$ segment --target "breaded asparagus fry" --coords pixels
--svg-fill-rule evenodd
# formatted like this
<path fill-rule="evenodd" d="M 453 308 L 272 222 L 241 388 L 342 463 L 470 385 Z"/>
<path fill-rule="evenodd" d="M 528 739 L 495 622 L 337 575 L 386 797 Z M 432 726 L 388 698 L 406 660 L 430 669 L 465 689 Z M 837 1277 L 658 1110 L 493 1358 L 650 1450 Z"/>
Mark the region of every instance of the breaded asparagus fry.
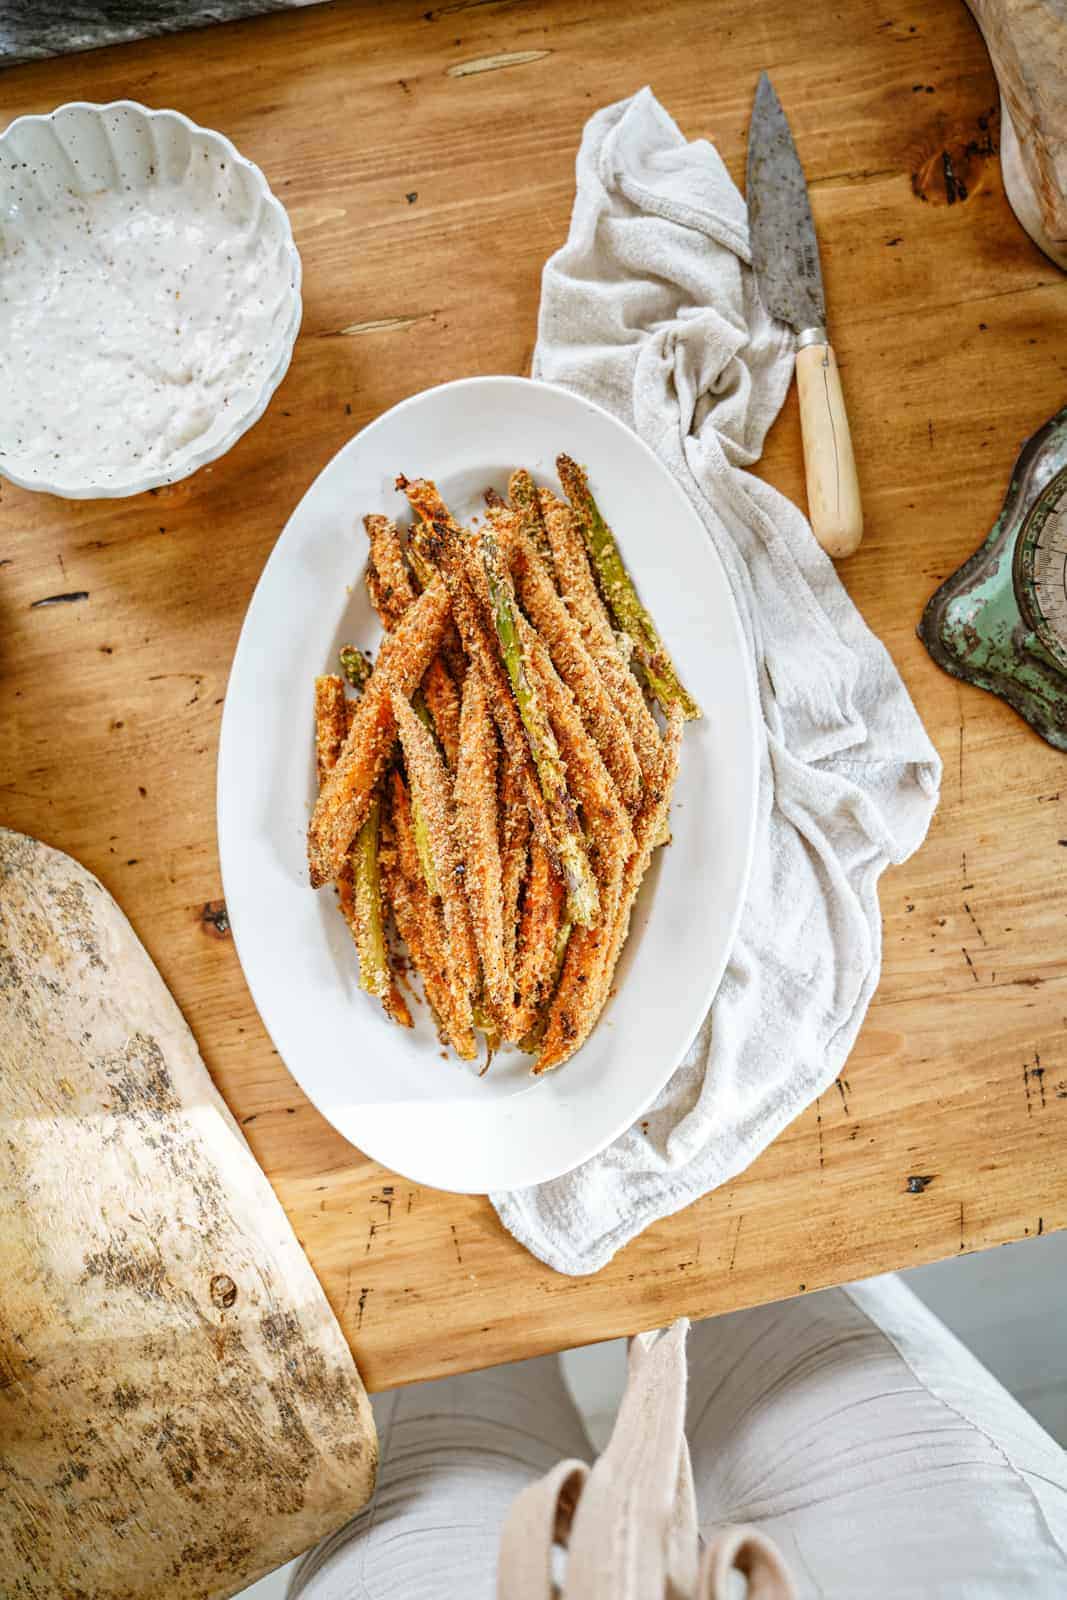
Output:
<path fill-rule="evenodd" d="M 387 896 L 399 933 L 422 980 L 426 997 L 435 1015 L 443 1037 L 464 1060 L 476 1060 L 477 1048 L 471 1024 L 469 1005 L 457 1009 L 447 969 L 447 947 L 442 908 L 427 889 L 417 856 L 409 794 L 401 774 L 394 769 L 387 777 L 387 803 L 382 866 Z"/>
<path fill-rule="evenodd" d="M 589 488 L 586 473 L 568 456 L 562 453 L 556 460 L 561 483 L 570 501 L 605 600 L 620 629 L 633 640 L 635 654 L 645 673 L 651 690 L 665 712 L 677 701 L 688 719 L 701 716 L 699 707 L 682 685 L 670 656 L 659 635 L 651 615 L 642 604 L 610 528 L 604 519 Z"/>
<path fill-rule="evenodd" d="M 641 770 L 628 730 L 583 642 L 580 628 L 555 589 L 548 572 L 528 539 L 520 532 L 513 538 L 511 550 L 512 570 L 525 611 L 546 644 L 555 667 L 576 698 L 582 719 L 597 747 L 626 807 L 635 807 L 643 787 Z"/>
<path fill-rule="evenodd" d="M 340 909 L 348 924 L 358 951 L 360 987 L 380 1000 L 387 1013 L 402 1026 L 412 1027 L 410 1012 L 394 981 L 384 934 L 378 867 L 378 800 L 376 795 L 356 841 L 344 863 L 337 882 Z M 355 711 L 355 703 L 346 700 L 341 679 L 331 675 L 316 681 L 316 716 L 317 740 L 320 752 L 320 784 L 335 762 Z"/>
<path fill-rule="evenodd" d="M 500 819 L 501 884 L 502 918 L 505 958 L 509 972 L 509 981 L 514 989 L 514 964 L 520 894 L 527 867 L 530 835 L 530 819 L 514 764 L 504 749 L 502 753 L 502 773 Z"/>
<path fill-rule="evenodd" d="M 372 602 L 386 630 L 394 628 L 401 617 L 415 601 L 416 593 L 404 556 L 396 525 L 390 518 L 372 513 L 363 519 L 370 546 L 370 552 L 366 572 L 366 581 Z"/>
<path fill-rule="evenodd" d="M 362 692 L 373 670 L 373 664 L 368 654 L 352 645 L 344 645 L 339 651 L 339 661 L 344 677 L 348 684 L 358 692 Z"/>
<path fill-rule="evenodd" d="M 545 566 L 549 580 L 554 584 L 555 574 L 552 552 L 548 539 L 537 489 L 529 472 L 520 468 L 512 473 L 508 487 L 510 503 L 517 515 L 520 532 L 532 544 Z"/>
<path fill-rule="evenodd" d="M 641 688 L 621 653 L 607 612 L 599 594 L 572 510 L 547 490 L 541 490 L 540 497 L 547 533 L 552 547 L 560 591 L 580 629 L 585 646 L 597 666 L 608 693 L 627 726 L 646 783 L 656 782 L 663 764 L 663 747 L 659 729 L 646 703 Z"/>
<path fill-rule="evenodd" d="M 558 935 L 563 921 L 565 898 L 562 882 L 554 871 L 546 853 L 535 839 L 531 847 L 529 873 L 526 881 L 516 950 L 515 1004 L 505 1030 L 508 1041 L 520 1041 L 535 1024 L 539 1011 L 550 992 Z"/>
<path fill-rule="evenodd" d="M 589 1035 L 609 997 L 617 959 L 627 936 L 633 905 L 668 815 L 671 795 L 677 775 L 684 712 L 679 702 L 671 705 L 666 740 L 666 762 L 662 783 L 647 795 L 635 823 L 636 848 L 626 865 L 619 902 L 610 923 L 591 929 L 576 929 L 570 940 L 558 988 L 550 1012 L 541 1053 L 532 1071 L 538 1075 L 558 1066 L 576 1052 Z"/>
<path fill-rule="evenodd" d="M 318 676 L 315 681 L 315 731 L 317 776 L 320 790 L 326 776 L 336 763 L 345 742 L 347 727 L 344 682 L 340 676 L 333 674 Z"/>
<path fill-rule="evenodd" d="M 478 949 L 481 956 L 484 986 L 491 1007 L 502 1015 L 508 1004 L 508 976 L 504 945 L 497 786 L 498 758 L 496 734 L 480 673 L 469 673 L 464 687 L 459 758 L 454 789 L 459 836 L 465 868 L 464 879 Z"/>
<path fill-rule="evenodd" d="M 447 966 L 457 1016 L 467 1019 L 478 987 L 478 955 L 465 886 L 465 870 L 458 843 L 451 782 L 434 740 L 401 693 L 393 692 L 393 709 L 413 796 L 417 796 L 425 822 L 444 914 Z"/>
<path fill-rule="evenodd" d="M 391 696 L 394 689 L 406 696 L 414 690 L 439 646 L 449 615 L 448 591 L 442 582 L 425 591 L 400 621 L 394 633 L 386 636 L 345 745 L 320 794 L 308 830 L 308 858 L 312 885 L 316 888 L 338 876 L 347 849 L 365 817 L 395 737 L 395 724 Z"/>
<path fill-rule="evenodd" d="M 501 561 L 497 542 L 490 529 L 482 528 L 478 541 L 497 641 L 526 734 L 550 822 L 567 894 L 570 919 L 581 925 L 591 925 L 598 915 L 598 894 L 556 738 L 525 656 L 519 611 L 509 577 Z"/>

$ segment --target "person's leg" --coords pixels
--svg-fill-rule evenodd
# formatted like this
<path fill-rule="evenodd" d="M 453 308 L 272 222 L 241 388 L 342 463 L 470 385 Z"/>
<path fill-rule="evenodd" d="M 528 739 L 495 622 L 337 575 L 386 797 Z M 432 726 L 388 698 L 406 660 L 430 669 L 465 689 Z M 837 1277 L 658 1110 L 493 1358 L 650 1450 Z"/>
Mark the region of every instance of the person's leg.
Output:
<path fill-rule="evenodd" d="M 289 1600 L 482 1600 L 493 1600 L 498 1546 L 506 1512 L 518 1493 L 564 1458 L 590 1459 L 583 1424 L 566 1388 L 557 1357 L 548 1357 L 396 1390 L 373 1400 L 381 1453 L 377 1486 L 371 1502 L 358 1517 L 307 1555 L 290 1582 Z"/>
<path fill-rule="evenodd" d="M 707 1537 L 727 1523 L 751 1523 L 772 1536 L 790 1564 L 801 1596 L 826 1600 L 893 1597 L 981 1600 L 1046 1600 L 1067 1595 L 1067 1456 L 902 1283 L 885 1279 L 709 1320 L 691 1332 L 688 1428 L 702 1532 Z"/>

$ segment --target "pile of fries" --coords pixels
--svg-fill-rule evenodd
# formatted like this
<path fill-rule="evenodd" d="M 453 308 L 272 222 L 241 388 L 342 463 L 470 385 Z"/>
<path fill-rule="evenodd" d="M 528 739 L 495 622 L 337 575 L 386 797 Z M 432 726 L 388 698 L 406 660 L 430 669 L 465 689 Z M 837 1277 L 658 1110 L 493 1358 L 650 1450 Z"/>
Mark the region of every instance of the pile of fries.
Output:
<path fill-rule="evenodd" d="M 367 515 L 367 590 L 386 632 L 374 666 L 352 645 L 341 650 L 342 673 L 316 679 L 315 702 L 319 794 L 308 832 L 308 857 L 313 887 L 334 882 L 358 950 L 361 983 L 403 1027 L 413 1022 L 397 980 L 406 963 L 392 951 L 386 928 L 389 915 L 432 1008 L 441 1038 L 465 1060 L 479 1059 L 478 1031 L 486 1037 L 487 1062 L 502 1044 L 535 1054 L 535 1075 L 557 1067 L 582 1047 L 607 1003 L 634 902 L 655 847 L 666 840 L 684 719 L 700 716 L 632 582 L 582 469 L 562 454 L 556 467 L 569 504 L 520 469 L 511 474 L 507 501 L 489 490 L 485 522 L 466 530 L 456 523 L 432 481 L 397 479 L 415 518 L 405 536 L 383 515 Z M 649 702 L 657 701 L 667 724 L 663 733 Z"/>

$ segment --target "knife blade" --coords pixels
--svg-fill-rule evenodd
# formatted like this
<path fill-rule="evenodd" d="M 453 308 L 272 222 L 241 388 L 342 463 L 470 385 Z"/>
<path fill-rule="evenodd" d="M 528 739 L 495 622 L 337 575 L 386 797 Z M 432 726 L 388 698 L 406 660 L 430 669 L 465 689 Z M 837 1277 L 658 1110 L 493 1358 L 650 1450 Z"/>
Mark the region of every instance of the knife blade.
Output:
<path fill-rule="evenodd" d="M 765 71 L 758 82 L 749 131 L 746 184 L 752 262 L 762 303 L 769 314 L 790 325 L 797 337 L 797 375 L 810 521 L 819 544 L 835 559 L 852 554 L 862 538 L 862 513 L 851 438 L 836 359 L 826 331 L 826 309 L 819 251 L 804 173 L 786 115 Z"/>

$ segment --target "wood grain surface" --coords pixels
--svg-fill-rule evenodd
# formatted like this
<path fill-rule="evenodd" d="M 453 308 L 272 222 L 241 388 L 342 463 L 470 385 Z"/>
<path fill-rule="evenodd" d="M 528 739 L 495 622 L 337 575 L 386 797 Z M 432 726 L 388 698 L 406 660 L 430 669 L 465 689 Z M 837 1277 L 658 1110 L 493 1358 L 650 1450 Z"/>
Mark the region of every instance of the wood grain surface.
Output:
<path fill-rule="evenodd" d="M 226 458 L 184 484 L 124 503 L 71 504 L 3 487 L 0 518 L 0 648 L 4 678 L 0 757 L 1 820 L 66 849 L 101 877 L 131 918 L 194 1030 L 208 1065 L 295 1225 L 373 1389 L 655 1325 L 678 1313 L 699 1316 L 1047 1231 L 1067 1223 L 1067 764 L 1001 703 L 940 673 L 914 636 L 924 600 L 986 535 L 1022 441 L 1062 403 L 1067 382 L 1067 282 L 1028 240 L 1004 199 L 997 155 L 997 92 L 981 38 L 962 3 L 940 0 L 890 11 L 842 0 L 833 18 L 788 0 L 656 3 L 388 0 L 379 5 L 336 4 L 4 73 L 4 114 L 44 110 L 66 99 L 132 96 L 220 128 L 261 165 L 290 210 L 305 269 L 305 319 L 291 370 L 264 419 Z M 942 803 L 923 851 L 882 880 L 885 960 L 881 987 L 845 1075 L 739 1179 L 646 1233 L 593 1280 L 566 1280 L 535 1262 L 503 1232 L 487 1202 L 418 1190 L 351 1149 L 303 1098 L 272 1049 L 248 997 L 222 913 L 214 825 L 214 755 L 229 662 L 253 585 L 293 504 L 342 443 L 384 408 L 430 384 L 460 375 L 528 370 L 542 261 L 566 234 L 580 131 L 590 111 L 649 82 L 689 136 L 709 135 L 740 182 L 751 99 L 760 69 L 770 69 L 808 171 L 867 518 L 863 547 L 841 570 L 852 596 L 894 657 L 946 762 Z M 803 505 L 803 471 L 795 391 L 771 435 L 760 472 Z M 84 591 L 88 598 L 39 608 L 41 599 Z"/>

